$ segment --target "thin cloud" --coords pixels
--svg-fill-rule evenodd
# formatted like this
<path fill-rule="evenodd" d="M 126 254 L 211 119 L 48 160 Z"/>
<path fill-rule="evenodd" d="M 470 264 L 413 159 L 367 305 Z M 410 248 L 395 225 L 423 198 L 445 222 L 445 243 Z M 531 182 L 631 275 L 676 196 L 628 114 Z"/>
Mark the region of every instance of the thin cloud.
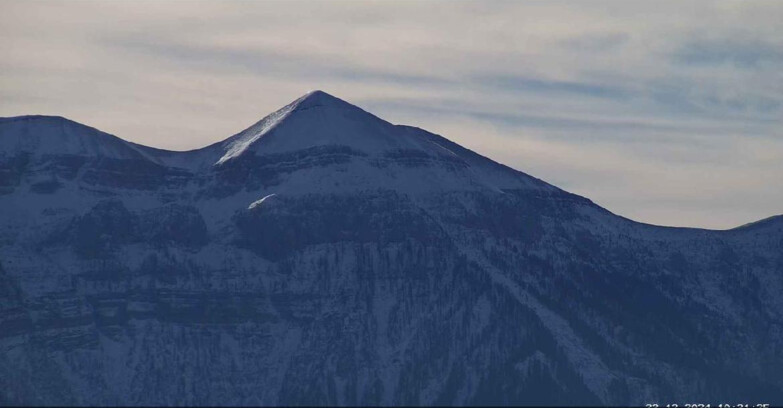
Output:
<path fill-rule="evenodd" d="M 674 60 L 681 63 L 700 65 L 730 64 L 737 67 L 753 69 L 767 64 L 777 69 L 783 68 L 783 43 L 777 44 L 768 41 L 733 38 L 723 38 L 710 40 L 696 40 L 685 43 L 673 53 Z"/>

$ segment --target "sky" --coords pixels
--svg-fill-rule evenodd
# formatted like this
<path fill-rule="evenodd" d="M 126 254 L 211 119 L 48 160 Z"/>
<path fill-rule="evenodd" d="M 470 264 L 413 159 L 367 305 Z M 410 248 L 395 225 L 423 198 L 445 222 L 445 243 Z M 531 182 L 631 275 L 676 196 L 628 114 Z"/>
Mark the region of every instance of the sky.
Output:
<path fill-rule="evenodd" d="M 0 116 L 39 114 L 64 116 L 134 142 L 172 150 L 189 150 L 222 140 L 309 91 L 320 89 L 357 105 L 393 123 L 412 125 L 437 133 L 493 159 L 588 198 L 619 215 L 651 224 L 724 229 L 783 213 L 783 1 L 525 1 L 505 2 L 429 1 L 296 2 L 270 1 L 149 1 L 59 2 L 2 0 L 0 10 Z"/>

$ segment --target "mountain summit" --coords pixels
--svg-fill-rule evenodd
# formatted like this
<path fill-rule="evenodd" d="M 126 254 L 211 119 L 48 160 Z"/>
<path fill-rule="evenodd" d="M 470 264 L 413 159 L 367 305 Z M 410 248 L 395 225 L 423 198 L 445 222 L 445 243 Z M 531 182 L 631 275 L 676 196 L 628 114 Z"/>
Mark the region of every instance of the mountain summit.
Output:
<path fill-rule="evenodd" d="M 294 102 L 298 109 L 308 109 L 316 107 L 320 107 L 338 109 L 361 109 L 339 98 L 320 90 L 315 90 L 310 92 L 309 92 L 298 99 Z"/>
<path fill-rule="evenodd" d="M 224 141 L 190 152 L 171 152 L 138 145 L 62 118 L 31 116 L 0 120 L 0 405 L 640 405 L 654 401 L 755 401 L 783 405 L 783 299 L 783 218 L 776 217 L 728 231 L 656 227 L 621 218 L 585 199 L 498 163 L 424 130 L 389 123 L 326 93 L 315 90 Z"/>
<path fill-rule="evenodd" d="M 313 91 L 303 96 L 263 119 L 244 131 L 230 138 L 221 145 L 227 150 L 217 164 L 233 159 L 249 150 L 262 151 L 266 153 L 277 153 L 296 150 L 319 145 L 338 145 L 373 151 L 386 148 L 404 148 L 406 141 L 394 137 L 394 126 L 342 100 L 321 91 Z"/>
<path fill-rule="evenodd" d="M 347 102 L 321 91 L 313 91 L 301 97 L 230 138 L 202 149 L 188 152 L 148 152 L 172 167 L 183 167 L 191 171 L 215 171 L 219 174 L 232 174 L 230 183 L 242 183 L 242 188 L 247 187 L 248 179 L 238 179 L 237 171 L 250 178 L 263 174 L 293 179 L 285 186 L 300 191 L 313 192 L 331 188 L 360 190 L 373 189 L 384 186 L 411 193 L 430 191 L 481 189 L 500 191 L 504 189 L 534 189 L 555 192 L 555 187 L 478 155 L 439 136 L 414 127 L 394 125 Z M 338 170 L 326 172 L 314 171 L 323 164 Z M 292 165 L 296 161 L 308 164 L 294 172 Z"/>

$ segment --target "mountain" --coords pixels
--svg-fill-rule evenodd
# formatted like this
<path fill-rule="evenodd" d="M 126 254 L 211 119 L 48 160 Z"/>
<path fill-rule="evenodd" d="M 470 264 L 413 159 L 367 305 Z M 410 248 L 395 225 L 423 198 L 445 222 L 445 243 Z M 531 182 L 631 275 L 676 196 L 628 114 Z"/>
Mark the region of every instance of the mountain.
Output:
<path fill-rule="evenodd" d="M 316 90 L 224 141 L 195 151 L 173 152 L 137 145 L 60 117 L 29 116 L 0 119 L 0 405 L 19 405 L 640 405 L 650 403 L 783 403 L 783 216 L 724 231 L 650 226 L 619 217 L 585 199 L 493 161 L 422 129 L 391 124 L 325 92 Z"/>

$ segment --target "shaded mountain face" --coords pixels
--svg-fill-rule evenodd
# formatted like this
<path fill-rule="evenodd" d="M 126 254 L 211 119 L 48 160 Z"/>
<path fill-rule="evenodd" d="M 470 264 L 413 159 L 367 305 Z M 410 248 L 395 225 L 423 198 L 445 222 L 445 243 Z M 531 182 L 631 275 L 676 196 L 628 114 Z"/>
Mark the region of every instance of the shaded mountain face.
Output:
<path fill-rule="evenodd" d="M 419 128 L 393 125 L 335 97 L 316 90 L 223 142 L 190 152 L 170 152 L 137 145 L 59 117 L 0 118 L 0 404 L 245 405 L 509 404 L 636 405 L 654 402 L 783 402 L 783 218 L 776 217 L 729 231 L 655 227 L 620 218 L 589 201 L 497 163 Z"/>

